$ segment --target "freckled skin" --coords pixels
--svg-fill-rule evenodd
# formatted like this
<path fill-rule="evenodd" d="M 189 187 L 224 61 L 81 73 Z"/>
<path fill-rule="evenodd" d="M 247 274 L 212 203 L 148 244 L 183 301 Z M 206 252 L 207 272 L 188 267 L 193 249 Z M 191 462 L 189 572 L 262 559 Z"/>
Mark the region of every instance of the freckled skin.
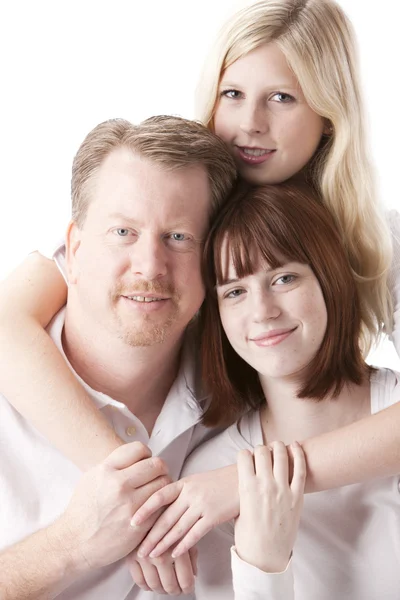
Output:
<path fill-rule="evenodd" d="M 267 264 L 251 275 L 227 285 L 218 287 L 218 297 L 221 320 L 228 339 L 236 352 L 259 373 L 260 377 L 291 378 L 307 366 L 317 352 L 322 342 L 326 328 L 327 320 L 326 308 L 319 282 L 308 265 L 297 263 L 290 263 L 271 271 Z M 254 342 L 254 338 L 268 332 L 277 330 L 294 331 L 277 344 L 261 347 Z M 235 277 L 231 263 L 229 278 Z"/>

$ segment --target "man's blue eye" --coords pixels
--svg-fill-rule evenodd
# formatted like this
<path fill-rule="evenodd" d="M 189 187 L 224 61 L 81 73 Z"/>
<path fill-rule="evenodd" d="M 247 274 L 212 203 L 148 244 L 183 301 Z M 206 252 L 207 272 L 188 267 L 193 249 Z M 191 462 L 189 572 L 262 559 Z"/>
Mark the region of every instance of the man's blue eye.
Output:
<path fill-rule="evenodd" d="M 128 235 L 129 234 L 129 230 L 124 228 L 118 228 L 116 231 L 119 236 L 124 237 Z"/>
<path fill-rule="evenodd" d="M 171 237 L 176 241 L 184 241 L 185 239 L 185 235 L 181 233 L 173 233 Z"/>

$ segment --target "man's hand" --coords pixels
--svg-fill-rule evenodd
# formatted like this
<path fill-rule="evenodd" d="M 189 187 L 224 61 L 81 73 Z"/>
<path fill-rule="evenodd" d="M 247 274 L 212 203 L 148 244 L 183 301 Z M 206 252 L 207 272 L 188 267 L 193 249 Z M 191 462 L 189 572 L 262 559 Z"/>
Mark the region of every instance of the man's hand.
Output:
<path fill-rule="evenodd" d="M 192 547 L 213 528 L 220 524 L 236 517 L 239 512 L 239 501 L 236 465 L 212 471 L 188 476 L 163 488 L 152 496 L 141 508 L 134 517 L 133 522 L 140 525 L 157 510 L 166 505 L 171 504 L 159 518 L 138 550 L 139 556 L 144 557 L 150 554 L 154 558 L 163 554 L 175 543 L 180 542 L 172 553 L 172 557 L 176 559 Z"/>
<path fill-rule="evenodd" d="M 138 557 L 135 550 L 128 558 L 128 562 L 132 577 L 136 584 L 142 589 L 146 591 L 152 591 L 162 594 L 178 595 L 194 593 L 195 577 L 197 573 L 197 552 L 196 548 L 192 548 L 191 550 L 174 560 L 169 551 L 154 559 Z"/>
<path fill-rule="evenodd" d="M 77 486 L 69 504 L 63 515 L 53 524 L 51 532 L 53 543 L 60 544 L 75 562 L 83 571 L 108 565 L 128 555 L 142 540 L 155 519 L 144 522 L 138 528 L 130 525 L 132 514 L 153 494 L 171 481 L 167 475 L 168 469 L 163 460 L 157 457 L 152 458 L 148 447 L 138 442 L 120 446 L 101 463 L 83 475 Z"/>
<path fill-rule="evenodd" d="M 248 450 L 239 451 L 238 462 L 240 505 L 240 514 L 235 525 L 235 544 L 237 553 L 242 560 L 266 572 L 277 573 L 284 571 L 289 561 L 297 533 L 303 501 L 306 472 L 306 465 L 303 451 L 299 444 L 293 444 L 291 448 L 293 455 L 293 476 L 290 484 L 287 449 L 282 442 L 273 442 L 271 451 L 267 446 L 257 446 L 254 451 L 254 458 Z"/>

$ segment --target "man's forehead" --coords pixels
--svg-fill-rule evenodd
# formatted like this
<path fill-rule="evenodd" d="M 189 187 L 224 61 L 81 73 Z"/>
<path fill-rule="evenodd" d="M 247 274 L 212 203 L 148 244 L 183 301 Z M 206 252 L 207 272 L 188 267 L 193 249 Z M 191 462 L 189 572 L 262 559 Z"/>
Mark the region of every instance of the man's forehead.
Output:
<path fill-rule="evenodd" d="M 98 170 L 87 184 L 87 190 L 93 210 L 100 210 L 103 216 L 112 217 L 116 215 L 137 218 L 145 211 L 149 208 L 160 213 L 160 218 L 167 210 L 171 218 L 179 217 L 180 222 L 184 220 L 191 222 L 195 219 L 203 220 L 202 213 L 207 216 L 211 200 L 211 189 L 205 169 L 202 165 L 190 165 L 174 169 L 160 164 L 140 155 L 125 147 L 120 147 L 112 151 L 104 160 Z"/>

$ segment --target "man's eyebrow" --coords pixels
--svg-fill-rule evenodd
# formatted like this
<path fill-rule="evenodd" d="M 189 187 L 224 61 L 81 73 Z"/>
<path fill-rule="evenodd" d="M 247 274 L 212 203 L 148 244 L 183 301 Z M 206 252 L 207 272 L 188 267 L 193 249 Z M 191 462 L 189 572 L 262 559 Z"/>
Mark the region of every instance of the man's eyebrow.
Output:
<path fill-rule="evenodd" d="M 180 230 L 182 229 L 186 231 L 192 232 L 193 228 L 193 224 L 189 223 L 188 221 L 181 217 L 179 221 L 176 221 L 170 224 L 166 225 L 165 230 Z M 108 213 L 107 218 L 111 220 L 118 219 L 136 225 L 141 225 L 139 220 L 120 212 Z"/>
<path fill-rule="evenodd" d="M 120 212 L 116 212 L 108 214 L 108 218 L 113 219 L 121 219 L 126 221 L 135 222 L 135 219 L 124 214 Z"/>

